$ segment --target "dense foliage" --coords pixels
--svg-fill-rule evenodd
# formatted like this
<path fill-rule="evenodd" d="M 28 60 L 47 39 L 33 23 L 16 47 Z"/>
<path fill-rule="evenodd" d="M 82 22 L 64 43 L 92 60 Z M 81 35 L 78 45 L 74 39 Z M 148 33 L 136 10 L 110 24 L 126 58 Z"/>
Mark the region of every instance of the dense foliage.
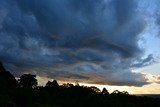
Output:
<path fill-rule="evenodd" d="M 22 75 L 18 81 L 8 72 L 4 69 L 3 65 L 0 62 L 0 107 L 153 107 L 155 106 L 160 107 L 160 99 L 151 98 L 147 97 L 141 97 L 130 95 L 126 91 L 120 92 L 116 90 L 110 94 L 109 93 L 105 87 L 101 92 L 97 87 L 93 87 L 79 86 L 78 84 L 74 85 L 69 83 L 61 85 L 58 84 L 56 80 L 50 81 L 48 81 L 45 87 L 43 87 L 37 86 L 37 82 L 36 77 L 35 75 L 27 74 Z"/>

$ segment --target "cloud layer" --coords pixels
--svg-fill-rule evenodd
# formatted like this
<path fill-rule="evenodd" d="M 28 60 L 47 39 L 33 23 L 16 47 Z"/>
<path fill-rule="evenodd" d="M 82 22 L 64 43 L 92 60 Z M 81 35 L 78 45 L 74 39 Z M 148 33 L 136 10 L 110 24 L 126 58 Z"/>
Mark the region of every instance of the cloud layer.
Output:
<path fill-rule="evenodd" d="M 61 80 L 76 81 L 97 84 L 123 85 L 136 86 L 140 86 L 148 84 L 147 79 L 144 74 L 139 73 L 135 73 L 131 71 L 132 68 L 144 66 L 153 62 L 153 58 L 151 54 L 146 58 L 141 58 L 143 55 L 143 51 L 138 44 L 141 32 L 145 29 L 146 23 L 143 17 L 138 10 L 137 0 L 120 0 L 44 0 L 0 0 L 0 59 L 6 64 L 8 69 L 12 70 L 16 75 L 26 72 L 35 72 L 39 75 L 45 75 Z"/>

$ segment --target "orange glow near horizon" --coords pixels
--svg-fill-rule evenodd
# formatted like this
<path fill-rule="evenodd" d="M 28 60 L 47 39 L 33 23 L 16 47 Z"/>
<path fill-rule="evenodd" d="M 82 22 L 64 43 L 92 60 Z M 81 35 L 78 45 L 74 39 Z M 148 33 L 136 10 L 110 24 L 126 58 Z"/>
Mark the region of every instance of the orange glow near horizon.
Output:
<path fill-rule="evenodd" d="M 89 86 L 95 86 L 102 90 L 104 87 L 111 93 L 115 90 L 124 91 L 128 91 L 130 95 L 131 94 L 160 94 L 160 85 L 155 83 L 152 84 L 146 85 L 145 85 L 141 87 L 129 86 L 119 86 L 105 85 L 98 85 L 94 84 L 96 85 L 92 84 L 84 84 L 82 85 Z"/>
<path fill-rule="evenodd" d="M 129 86 L 120 86 L 104 85 L 91 84 L 83 83 L 79 83 L 79 85 L 90 86 L 95 86 L 99 88 L 101 90 L 105 87 L 109 92 L 110 93 L 111 93 L 115 90 L 124 91 L 128 91 L 130 95 L 131 94 L 160 94 L 160 84 L 156 84 L 156 83 L 145 85 L 141 87 Z M 46 86 L 44 85 L 46 84 L 48 80 L 54 80 L 46 77 L 41 77 L 37 76 L 38 84 L 42 86 Z M 58 82 L 61 86 L 63 83 L 67 83 L 67 82 L 59 81 Z M 68 83 L 76 84 L 74 83 L 76 82 L 69 82 L 68 80 Z"/>

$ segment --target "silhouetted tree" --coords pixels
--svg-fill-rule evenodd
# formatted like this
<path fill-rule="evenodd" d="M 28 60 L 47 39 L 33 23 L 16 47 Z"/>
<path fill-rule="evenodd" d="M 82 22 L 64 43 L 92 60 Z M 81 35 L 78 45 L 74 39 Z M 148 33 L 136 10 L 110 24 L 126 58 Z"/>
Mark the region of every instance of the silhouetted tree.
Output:
<path fill-rule="evenodd" d="M 124 95 L 128 95 L 130 94 L 126 91 L 123 91 L 121 92 L 117 90 L 114 91 L 110 94 L 120 94 Z"/>
<path fill-rule="evenodd" d="M 19 82 L 20 86 L 24 88 L 35 88 L 36 87 L 38 83 L 37 82 L 36 75 L 28 74 L 24 74 L 20 77 Z"/>
<path fill-rule="evenodd" d="M 120 94 L 121 92 L 119 90 L 115 90 L 110 94 Z"/>
<path fill-rule="evenodd" d="M 109 93 L 107 89 L 105 88 L 104 87 L 101 93 L 101 94 L 108 95 Z"/>
<path fill-rule="evenodd" d="M 61 86 L 63 87 L 68 88 L 74 87 L 74 85 L 70 83 L 65 83 Z"/>
<path fill-rule="evenodd" d="M 2 62 L 0 60 L 0 72 L 6 72 L 5 68 L 3 66 Z"/>
<path fill-rule="evenodd" d="M 46 87 L 55 88 L 59 87 L 59 85 L 57 81 L 55 80 L 51 81 L 53 82 L 49 81 L 46 83 Z"/>
<path fill-rule="evenodd" d="M 0 61 L 0 89 L 12 89 L 18 87 L 18 84 L 14 76 L 9 72 L 4 69 L 6 68 L 4 68 L 2 63 Z"/>
<path fill-rule="evenodd" d="M 90 89 L 97 93 L 100 93 L 100 89 L 94 86 L 91 86 Z"/>
<path fill-rule="evenodd" d="M 121 93 L 127 95 L 128 95 L 130 94 L 126 91 L 122 91 Z"/>

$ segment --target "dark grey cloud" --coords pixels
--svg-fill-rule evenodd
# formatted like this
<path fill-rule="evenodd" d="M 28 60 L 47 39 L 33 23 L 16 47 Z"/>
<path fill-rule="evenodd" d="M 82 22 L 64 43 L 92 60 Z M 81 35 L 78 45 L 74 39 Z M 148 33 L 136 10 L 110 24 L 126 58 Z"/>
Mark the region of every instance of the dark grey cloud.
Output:
<path fill-rule="evenodd" d="M 160 84 L 160 76 L 157 76 L 156 81 L 154 81 L 158 84 Z"/>
<path fill-rule="evenodd" d="M 152 64 L 156 62 L 155 59 L 151 53 L 150 56 L 149 54 L 146 58 L 142 59 L 138 59 L 140 60 L 136 62 L 131 65 L 131 67 L 135 67 L 135 68 L 147 66 Z"/>
<path fill-rule="evenodd" d="M 159 84 L 160 84 L 160 75 L 152 75 L 152 77 L 151 77 L 153 82 Z"/>
<path fill-rule="evenodd" d="M 131 72 L 134 62 L 138 61 L 134 67 L 138 65 L 143 65 L 152 59 L 151 57 L 140 60 L 143 54 L 143 50 L 139 47 L 138 43 L 141 33 L 145 27 L 145 21 L 137 9 L 137 1 L 135 0 L 113 0 L 41 0 L 0 0 L 0 46 L 0 58 L 6 65 L 8 69 L 14 71 L 15 75 L 27 72 L 35 72 L 40 75 L 44 73 L 49 76 L 63 80 L 77 80 L 83 82 L 116 85 L 142 86 L 148 83 L 144 75 L 140 73 L 135 73 Z"/>

